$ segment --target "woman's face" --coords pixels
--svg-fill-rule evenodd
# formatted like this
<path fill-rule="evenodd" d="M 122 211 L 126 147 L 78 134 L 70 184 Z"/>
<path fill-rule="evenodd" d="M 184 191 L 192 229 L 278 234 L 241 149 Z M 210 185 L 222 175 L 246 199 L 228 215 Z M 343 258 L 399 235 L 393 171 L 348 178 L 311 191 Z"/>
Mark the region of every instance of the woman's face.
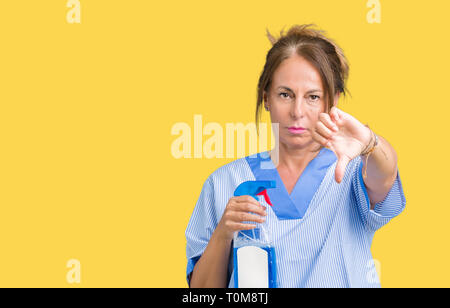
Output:
<path fill-rule="evenodd" d="M 319 72 L 304 58 L 295 54 L 282 62 L 276 70 L 272 78 L 272 83 L 269 92 L 264 94 L 265 99 L 265 107 L 269 109 L 272 123 L 279 123 L 279 139 L 280 145 L 292 149 L 314 148 L 318 146 L 311 136 L 317 121 L 319 121 L 319 114 L 325 111 L 324 91 L 321 78 Z"/>

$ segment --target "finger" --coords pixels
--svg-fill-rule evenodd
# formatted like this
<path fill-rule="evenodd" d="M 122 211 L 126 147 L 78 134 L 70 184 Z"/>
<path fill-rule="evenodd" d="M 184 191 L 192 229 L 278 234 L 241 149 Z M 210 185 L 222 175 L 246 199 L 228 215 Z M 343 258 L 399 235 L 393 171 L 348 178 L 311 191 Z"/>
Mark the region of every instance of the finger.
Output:
<path fill-rule="evenodd" d="M 327 128 L 336 132 L 339 130 L 335 122 L 332 121 L 329 114 L 325 113 L 321 113 L 319 116 L 319 118 L 321 121 Z"/>
<path fill-rule="evenodd" d="M 336 123 L 340 122 L 339 121 L 339 115 L 338 108 L 336 107 L 332 107 L 332 109 L 330 111 L 330 116 L 332 120 Z"/>
<path fill-rule="evenodd" d="M 235 197 L 235 201 L 241 203 L 250 203 L 254 204 L 258 206 L 260 205 L 260 202 L 256 200 L 256 199 L 249 195 L 241 195 L 243 196 L 239 196 Z"/>
<path fill-rule="evenodd" d="M 313 139 L 321 145 L 327 147 L 331 146 L 330 145 L 329 143 L 330 141 L 330 140 L 324 137 L 315 130 L 313 130 Z"/>
<path fill-rule="evenodd" d="M 343 156 L 345 157 L 342 157 L 338 160 L 335 171 L 335 178 L 336 182 L 341 183 L 342 180 L 345 174 L 346 167 L 350 161 L 347 156 Z"/>
<path fill-rule="evenodd" d="M 338 126 L 338 127 L 344 124 L 345 114 L 345 112 L 344 112 L 338 108 L 337 107 L 333 107 L 330 112 L 330 114 L 332 113 L 333 115 L 333 119 Z"/>
<path fill-rule="evenodd" d="M 255 222 L 262 223 L 266 220 L 263 217 L 245 212 L 234 212 L 234 213 L 232 216 L 232 221 L 237 222 Z"/>
<path fill-rule="evenodd" d="M 319 121 L 316 125 L 316 132 L 323 137 L 327 139 L 331 139 L 333 135 L 336 132 L 332 132 L 328 127 L 327 128 L 323 122 Z"/>
<path fill-rule="evenodd" d="M 263 206 L 259 204 L 257 205 L 253 203 L 243 202 L 238 202 L 235 207 L 234 207 L 236 211 L 247 212 L 251 212 L 255 213 L 259 215 L 266 216 L 266 208 Z"/>
<path fill-rule="evenodd" d="M 250 230 L 255 228 L 257 226 L 254 224 L 247 224 L 243 223 L 229 222 L 229 226 L 232 230 L 236 231 L 243 230 Z"/>
<path fill-rule="evenodd" d="M 247 204 L 247 203 L 255 205 L 258 208 L 265 211 L 266 210 L 265 206 L 261 205 L 261 203 L 251 196 L 247 195 L 243 195 L 245 196 L 241 196 L 235 200 L 239 203 Z"/>

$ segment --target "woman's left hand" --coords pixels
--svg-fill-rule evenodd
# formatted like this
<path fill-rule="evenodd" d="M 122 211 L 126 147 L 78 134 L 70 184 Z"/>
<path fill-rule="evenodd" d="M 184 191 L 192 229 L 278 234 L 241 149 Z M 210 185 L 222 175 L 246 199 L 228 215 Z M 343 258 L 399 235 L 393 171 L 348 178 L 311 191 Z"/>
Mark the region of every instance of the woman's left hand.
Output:
<path fill-rule="evenodd" d="M 351 115 L 340 110 L 336 107 L 332 107 L 329 114 L 325 113 L 321 113 L 319 116 L 319 120 L 316 124 L 313 135 L 313 139 L 317 142 L 333 151 L 336 155 L 338 160 L 335 172 L 335 179 L 339 184 L 342 180 L 345 173 L 346 167 L 350 161 L 361 154 L 371 140 L 372 134 L 369 128 L 364 125 Z"/>

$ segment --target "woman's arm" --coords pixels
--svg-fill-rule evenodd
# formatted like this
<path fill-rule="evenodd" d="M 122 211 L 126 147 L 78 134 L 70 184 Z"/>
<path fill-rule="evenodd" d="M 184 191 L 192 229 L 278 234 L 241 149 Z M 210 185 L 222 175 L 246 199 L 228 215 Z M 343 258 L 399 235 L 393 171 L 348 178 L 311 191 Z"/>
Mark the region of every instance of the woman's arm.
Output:
<path fill-rule="evenodd" d="M 397 164 L 397 154 L 393 148 L 385 139 L 378 135 L 378 144 L 370 155 L 365 155 L 361 156 L 363 163 L 363 170 L 366 170 L 366 177 L 363 177 L 364 181 L 371 204 L 371 209 L 373 209 L 374 205 L 384 200 L 391 189 L 397 176 L 398 167 Z"/>
<path fill-rule="evenodd" d="M 223 288 L 227 287 L 227 272 L 231 246 L 231 239 L 224 238 L 220 233 L 220 230 L 216 228 L 212 235 L 208 244 L 203 254 L 195 265 L 191 278 L 190 287 L 195 288 Z"/>
<path fill-rule="evenodd" d="M 256 225 L 243 222 L 255 222 L 262 223 L 265 221 L 266 209 L 251 196 L 244 195 L 230 198 L 222 217 L 211 237 L 205 250 L 200 258 L 197 262 L 193 270 L 190 282 L 190 287 L 199 288 L 203 287 L 214 288 L 223 288 L 227 287 L 227 272 L 232 239 L 235 232 L 241 230 L 249 230 L 255 228 Z"/>

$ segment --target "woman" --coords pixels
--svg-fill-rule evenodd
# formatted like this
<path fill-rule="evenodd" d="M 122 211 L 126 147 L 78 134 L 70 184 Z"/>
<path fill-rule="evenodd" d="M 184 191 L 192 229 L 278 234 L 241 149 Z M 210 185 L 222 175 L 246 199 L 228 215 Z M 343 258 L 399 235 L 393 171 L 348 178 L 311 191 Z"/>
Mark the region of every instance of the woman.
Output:
<path fill-rule="evenodd" d="M 397 165 L 397 154 L 387 141 L 349 114 L 337 108 L 339 96 L 347 92 L 345 85 L 348 75 L 348 63 L 341 49 L 321 31 L 315 30 L 309 25 L 296 25 L 277 40 L 267 33 L 273 45 L 267 56 L 265 66 L 259 80 L 256 119 L 257 125 L 262 106 L 270 113 L 272 123 L 279 123 L 279 154 L 272 150 L 236 160 L 217 169 L 206 180 L 186 231 L 188 264 L 187 269 L 188 284 L 192 287 L 220 287 L 233 286 L 231 249 L 234 231 L 255 228 L 250 222 L 266 222 L 276 253 L 278 287 L 380 287 L 378 277 L 373 278 L 374 264 L 370 248 L 375 231 L 403 211 L 406 203 Z M 259 202 L 249 196 L 232 197 L 234 190 L 240 183 L 251 180 L 276 180 L 276 188 L 267 190 L 273 206 L 268 206 L 264 199 Z"/>

